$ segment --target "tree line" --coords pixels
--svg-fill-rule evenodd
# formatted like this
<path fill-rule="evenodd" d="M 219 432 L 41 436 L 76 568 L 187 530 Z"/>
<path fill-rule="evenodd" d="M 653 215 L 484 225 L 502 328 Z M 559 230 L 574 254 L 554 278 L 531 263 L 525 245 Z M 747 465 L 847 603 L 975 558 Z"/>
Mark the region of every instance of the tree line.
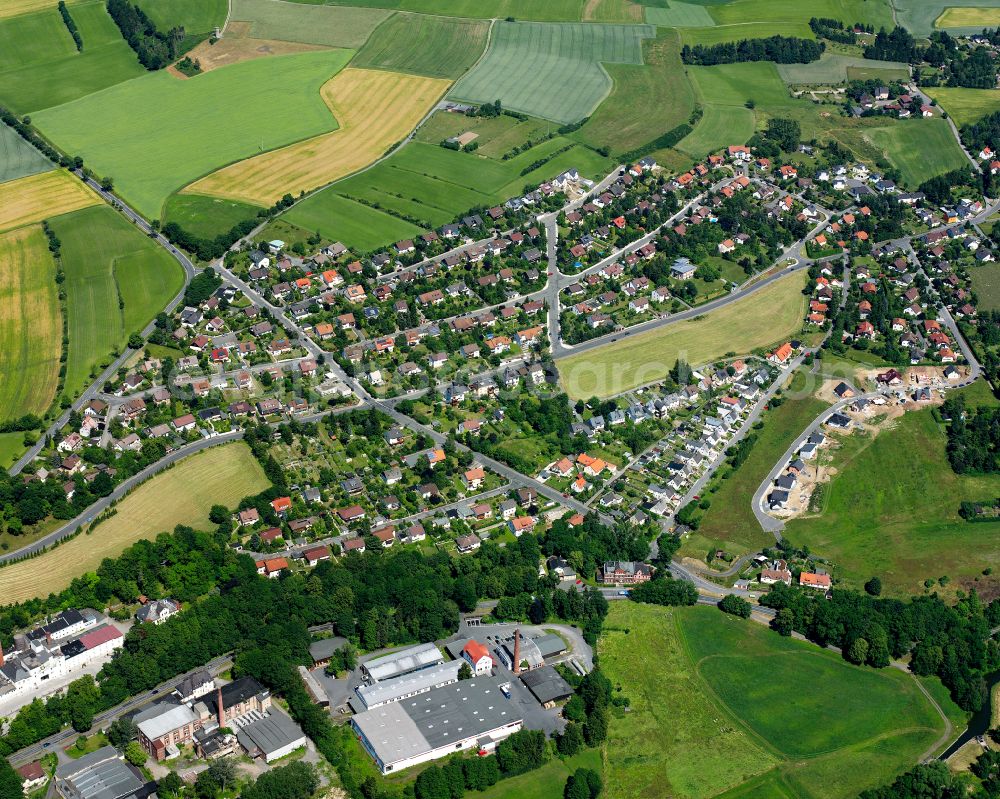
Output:
<path fill-rule="evenodd" d="M 758 61 L 773 61 L 779 63 L 808 63 L 818 60 L 825 49 L 825 43 L 813 40 L 776 35 L 768 38 L 745 39 L 734 42 L 726 42 L 713 45 L 686 45 L 682 48 L 681 55 L 683 63 L 707 66 L 721 64 Z"/>
<path fill-rule="evenodd" d="M 58 7 L 59 12 L 67 29 L 74 41 L 78 52 L 83 50 L 83 41 L 75 22 L 72 18 L 66 5 L 65 0 L 59 0 Z"/>
<path fill-rule="evenodd" d="M 142 66 L 151 71 L 159 70 L 167 66 L 176 58 L 185 34 L 183 27 L 175 27 L 164 33 L 159 31 L 143 10 L 126 0 L 107 0 L 107 11 L 120 30 L 124 39 L 136 53 Z"/>
<path fill-rule="evenodd" d="M 947 455 L 953 470 L 960 474 L 976 473 L 981 474 L 1000 472 L 1000 408 L 981 407 L 966 409 L 964 397 L 953 396 L 948 398 L 942 406 L 941 411 L 950 421 L 947 432 Z"/>

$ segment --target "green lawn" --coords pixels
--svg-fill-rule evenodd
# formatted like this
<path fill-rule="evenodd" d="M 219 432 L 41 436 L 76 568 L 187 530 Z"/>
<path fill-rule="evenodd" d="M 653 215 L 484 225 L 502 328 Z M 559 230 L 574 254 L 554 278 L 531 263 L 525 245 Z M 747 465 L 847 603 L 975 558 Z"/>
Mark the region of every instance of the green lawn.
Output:
<path fill-rule="evenodd" d="M 24 432 L 12 432 L 10 433 L 0 433 L 0 468 L 5 469 L 9 468 L 14 462 L 18 458 L 23 454 L 26 448 L 23 443 L 24 439 Z"/>
<path fill-rule="evenodd" d="M 351 200 L 329 190 L 319 193 L 292 208 L 281 218 L 310 232 L 318 231 L 325 237 L 342 242 L 353 250 L 360 252 L 373 250 L 387 243 L 414 236 L 420 232 L 419 228 L 405 221 Z"/>
<path fill-rule="evenodd" d="M 55 143 L 70 152 L 81 154 L 98 174 L 114 176 L 116 189 L 146 216 L 160 218 L 163 203 L 170 194 L 195 179 L 226 164 L 336 128 L 336 122 L 318 93 L 321 86 L 347 63 L 352 52 L 332 49 L 242 62 L 183 81 L 163 70 L 35 115 L 34 121 Z"/>
<path fill-rule="evenodd" d="M 607 799 L 674 797 L 697 799 L 722 795 L 728 797 L 855 797 L 863 789 L 886 782 L 913 764 L 943 731 L 945 725 L 910 675 L 893 669 L 859 669 L 809 643 L 781 637 L 756 622 L 734 619 L 709 606 L 675 609 L 613 602 L 599 646 L 602 667 L 631 703 L 631 712 L 613 718 L 605 750 Z"/>
<path fill-rule="evenodd" d="M 938 102 L 942 109 L 949 114 L 960 128 L 964 126 L 975 122 L 987 115 L 1000 110 L 1000 90 L 992 89 L 991 90 L 941 87 L 942 88 L 929 88 L 926 93 Z"/>
<path fill-rule="evenodd" d="M 788 90 L 777 71 L 776 65 L 771 62 L 752 62 L 710 66 L 691 66 L 687 69 L 700 99 L 707 104 L 743 107 L 748 100 L 753 100 L 758 107 L 768 108 L 785 106 L 791 102 Z"/>
<path fill-rule="evenodd" d="M 707 105 L 692 132 L 678 142 L 676 149 L 699 159 L 730 144 L 743 144 L 753 135 L 755 119 L 753 111 L 742 107 L 732 106 Z"/>
<path fill-rule="evenodd" d="M 172 194 L 167 198 L 164 208 L 162 223 L 175 222 L 188 231 L 198 236 L 212 238 L 229 231 L 233 226 L 242 221 L 254 218 L 260 209 L 256 206 L 237 201 L 192 194 Z"/>
<path fill-rule="evenodd" d="M 135 4 L 145 12 L 160 31 L 165 32 L 175 27 L 183 27 L 189 40 L 193 38 L 205 38 L 212 33 L 215 27 L 222 27 L 225 22 L 228 10 L 228 0 L 136 0 Z"/>
<path fill-rule="evenodd" d="M 978 298 L 978 307 L 982 310 L 1000 310 L 1000 263 L 986 263 L 969 270 L 972 281 L 972 287 Z"/>
<path fill-rule="evenodd" d="M 352 66 L 374 68 L 441 78 L 458 78 L 474 64 L 483 52 L 486 45 L 489 23 L 485 21 L 436 17 L 418 14 L 398 13 L 379 25 L 352 62 Z"/>
<path fill-rule="evenodd" d="M 0 122 L 0 183 L 54 169 L 54 164 L 31 145 L 26 142 L 15 130 Z"/>
<path fill-rule="evenodd" d="M 562 795 L 567 778 L 578 768 L 588 768 L 600 772 L 602 767 L 600 752 L 595 749 L 588 749 L 566 760 L 555 758 L 540 768 L 525 774 L 502 780 L 487 791 L 467 791 L 465 796 L 475 799 L 551 799 Z"/>
<path fill-rule="evenodd" d="M 478 102 L 491 102 L 499 98 L 506 107 L 529 114 L 565 123 L 575 122 L 591 114 L 612 88 L 611 79 L 601 67 L 602 62 L 633 64 L 642 64 L 642 39 L 655 36 L 655 27 L 643 25 L 565 24 L 560 25 L 516 22 L 499 22 L 494 25 L 488 52 L 471 72 L 457 82 L 450 95 L 456 99 Z"/>
<path fill-rule="evenodd" d="M 763 531 L 751 508 L 752 497 L 762 481 L 795 438 L 827 405 L 809 393 L 804 371 L 800 372 L 785 390 L 785 399 L 782 404 L 765 412 L 763 416 L 764 427 L 756 432 L 758 438 L 745 462 L 726 479 L 721 481 L 718 491 L 709 494 L 711 506 L 703 515 L 699 529 L 683 542 L 681 554 L 703 560 L 709 549 L 723 549 L 737 556 L 774 543 L 773 535 Z"/>
<path fill-rule="evenodd" d="M 573 137 L 593 146 L 606 146 L 616 153 L 626 152 L 649 142 L 688 120 L 694 105 L 694 94 L 680 58 L 680 43 L 677 31 L 658 29 L 656 38 L 643 40 L 643 65 L 604 64 L 614 83 L 611 93 L 596 109 L 587 122 Z"/>
<path fill-rule="evenodd" d="M 73 5 L 71 13 L 84 41 L 84 50 L 79 54 L 54 4 L 50 9 L 0 20 L 0 103 L 20 113 L 31 112 L 68 102 L 145 73 L 134 53 L 124 40 L 100 0 Z"/>
<path fill-rule="evenodd" d="M 825 492 L 820 514 L 790 521 L 786 526 L 786 537 L 797 545 L 804 544 L 836 564 L 836 576 L 851 585 L 859 585 L 875 573 L 880 576 L 887 592 L 898 594 L 920 592 L 924 580 L 948 575 L 955 587 L 969 587 L 984 568 L 995 565 L 1000 557 L 1000 522 L 968 523 L 957 517 L 961 500 L 988 500 L 1000 495 L 1000 475 L 964 476 L 953 474 L 945 455 L 945 435 L 935 422 L 930 409 L 907 413 L 893 427 L 874 438 L 860 435 L 847 436 L 832 462 L 837 471 Z"/>
<path fill-rule="evenodd" d="M 850 80 L 850 70 L 862 69 L 873 73 L 870 77 L 885 80 L 906 80 L 910 75 L 908 65 L 898 62 L 884 62 L 868 60 L 858 56 L 849 56 L 826 52 L 818 60 L 807 64 L 777 64 L 777 70 L 782 79 L 789 84 L 838 84 Z"/>
<path fill-rule="evenodd" d="M 302 0 L 302 2 L 342 6 L 360 6 L 456 17 L 484 19 L 513 17 L 520 20 L 567 22 L 580 21 L 586 0 L 491 0 Z"/>
<path fill-rule="evenodd" d="M 255 38 L 272 39 L 342 48 L 357 49 L 363 45 L 377 26 L 389 16 L 389 11 L 367 8 L 348 8 L 331 5 L 308 5 L 280 0 L 233 0 L 232 20 L 251 22 L 250 35 Z"/>
<path fill-rule="evenodd" d="M 947 121 L 942 119 L 914 119 L 897 121 L 887 126 L 868 129 L 864 134 L 901 173 L 903 183 L 914 189 L 929 178 L 966 166 L 968 162 L 953 135 Z"/>
<path fill-rule="evenodd" d="M 69 351 L 67 363 L 66 390 L 71 395 L 82 389 L 90 380 L 92 374 L 111 352 L 123 346 L 129 335 L 145 326 L 183 286 L 183 274 L 180 266 L 168 253 L 142 234 L 109 207 L 101 205 L 52 219 L 52 227 L 62 243 L 61 258 L 66 277 L 65 284 L 69 334 Z M 119 309 L 119 294 L 124 307 Z"/>

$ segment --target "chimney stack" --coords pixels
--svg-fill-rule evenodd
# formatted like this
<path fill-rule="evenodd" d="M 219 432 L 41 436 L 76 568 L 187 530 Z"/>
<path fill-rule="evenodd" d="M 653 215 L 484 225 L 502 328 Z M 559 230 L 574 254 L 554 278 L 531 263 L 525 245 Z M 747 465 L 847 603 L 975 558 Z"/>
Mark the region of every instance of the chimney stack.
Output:
<path fill-rule="evenodd" d="M 514 662 L 512 671 L 515 675 L 519 675 L 521 670 L 520 663 L 521 660 L 520 655 L 520 638 L 519 629 L 515 629 L 514 634 L 514 641 L 513 658 Z"/>
<path fill-rule="evenodd" d="M 0 643 L 0 666 L 1 668 L 4 664 L 4 656 L 3 654 L 2 643 Z"/>
<path fill-rule="evenodd" d="M 218 723 L 220 728 L 225 727 L 225 712 L 221 687 L 218 688 L 217 694 L 218 716 Z"/>

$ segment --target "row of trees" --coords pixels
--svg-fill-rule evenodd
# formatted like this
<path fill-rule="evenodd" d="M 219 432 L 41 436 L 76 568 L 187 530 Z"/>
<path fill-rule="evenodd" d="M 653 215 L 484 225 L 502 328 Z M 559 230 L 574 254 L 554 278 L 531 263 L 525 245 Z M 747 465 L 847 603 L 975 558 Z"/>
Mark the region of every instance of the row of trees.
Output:
<path fill-rule="evenodd" d="M 59 0 L 58 9 L 66 27 L 73 39 L 78 51 L 83 51 L 83 41 L 75 22 L 72 18 L 66 5 L 65 0 Z"/>
<path fill-rule="evenodd" d="M 175 27 L 166 33 L 160 32 L 142 9 L 125 0 L 107 0 L 107 11 L 119 28 L 124 39 L 136 53 L 141 64 L 148 70 L 158 70 L 167 66 L 176 58 L 185 34 L 183 27 Z"/>
<path fill-rule="evenodd" d="M 740 40 L 736 42 L 726 42 L 713 45 L 684 45 L 681 52 L 682 61 L 687 64 L 708 65 L 757 61 L 773 61 L 779 63 L 808 63 L 818 60 L 825 49 L 825 43 L 814 40 L 777 35 L 767 38 Z"/>

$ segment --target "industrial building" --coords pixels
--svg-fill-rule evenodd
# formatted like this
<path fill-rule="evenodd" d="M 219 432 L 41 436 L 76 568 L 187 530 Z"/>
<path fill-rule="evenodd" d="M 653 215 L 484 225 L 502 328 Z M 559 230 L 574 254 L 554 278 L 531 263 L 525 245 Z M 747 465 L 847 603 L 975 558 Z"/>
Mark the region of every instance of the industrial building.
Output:
<path fill-rule="evenodd" d="M 352 727 L 382 773 L 387 774 L 465 750 L 476 749 L 484 754 L 494 751 L 497 744 L 523 727 L 523 719 L 501 689 L 501 680 L 492 676 L 461 681 L 399 701 L 386 704 L 352 717 Z"/>
<path fill-rule="evenodd" d="M 289 716 L 273 706 L 267 714 L 252 713 L 235 722 L 237 738 L 240 744 L 250 757 L 262 757 L 268 764 L 290 754 L 295 750 L 306 746 L 306 737 L 303 731 Z"/>
<path fill-rule="evenodd" d="M 559 702 L 567 699 L 573 694 L 573 689 L 553 667 L 547 665 L 520 675 L 521 680 L 543 708 L 550 708 Z"/>
<path fill-rule="evenodd" d="M 350 700 L 351 706 L 358 712 L 372 709 L 388 703 L 415 696 L 458 681 L 458 674 L 463 661 L 449 661 L 394 678 L 371 684 L 363 684 L 358 686 Z"/>
<path fill-rule="evenodd" d="M 369 682 L 378 682 L 438 665 L 444 662 L 444 657 L 434 643 L 425 643 L 370 660 L 361 665 L 362 674 Z"/>
<path fill-rule="evenodd" d="M 55 774 L 55 785 L 58 792 L 65 799 L 144 799 L 155 794 L 155 783 L 146 784 L 136 769 L 125 762 L 113 746 L 106 746 L 57 768 Z"/>

